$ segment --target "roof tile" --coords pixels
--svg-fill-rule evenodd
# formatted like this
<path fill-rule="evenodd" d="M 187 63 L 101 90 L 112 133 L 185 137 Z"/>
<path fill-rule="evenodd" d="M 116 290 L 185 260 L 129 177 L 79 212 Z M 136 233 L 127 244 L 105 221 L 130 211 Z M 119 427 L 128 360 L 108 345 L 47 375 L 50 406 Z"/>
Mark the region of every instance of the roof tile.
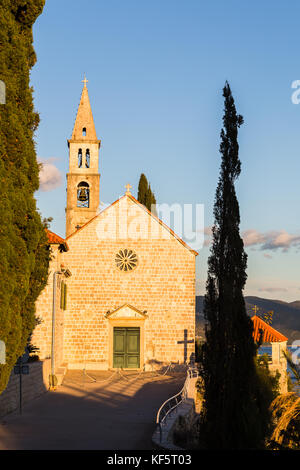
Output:
<path fill-rule="evenodd" d="M 270 342 L 283 342 L 288 340 L 288 338 L 283 335 L 265 322 L 259 317 L 256 315 L 250 318 L 253 322 L 253 336 L 255 341 L 258 341 L 260 337 L 260 330 L 262 330 L 263 334 L 263 343 Z"/>

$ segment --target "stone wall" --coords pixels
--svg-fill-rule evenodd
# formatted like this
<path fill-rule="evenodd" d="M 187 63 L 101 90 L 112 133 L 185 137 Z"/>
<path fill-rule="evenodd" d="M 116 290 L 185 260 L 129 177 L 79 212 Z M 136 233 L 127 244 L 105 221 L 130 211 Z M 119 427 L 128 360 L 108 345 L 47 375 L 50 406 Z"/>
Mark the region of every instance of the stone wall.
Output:
<path fill-rule="evenodd" d="M 283 341 L 281 342 L 275 342 L 271 343 L 272 347 L 272 362 L 268 364 L 270 372 L 274 375 L 276 375 L 277 371 L 280 375 L 279 380 L 279 391 L 282 395 L 288 392 L 287 360 L 284 354 L 287 350 L 287 341 Z"/>
<path fill-rule="evenodd" d="M 36 398 L 44 393 L 48 390 L 50 369 L 50 359 L 47 360 L 29 363 L 29 375 L 22 375 L 22 403 L 24 404 Z M 20 379 L 19 375 L 15 375 L 13 371 L 12 372 L 7 387 L 0 396 L 0 417 L 19 409 L 19 404 L 20 400 L 19 389 Z"/>
<path fill-rule="evenodd" d="M 52 245 L 51 247 L 52 253 L 52 258 L 50 262 L 48 282 L 45 288 L 40 295 L 36 303 L 36 316 L 40 318 L 42 321 L 35 329 L 32 338 L 32 344 L 39 348 L 38 354 L 40 359 L 43 360 L 51 356 L 52 328 L 52 315 L 53 293 L 53 275 L 55 271 L 60 270 L 61 262 L 61 254 L 58 249 L 58 248 Z M 64 324 L 64 312 L 60 307 L 60 291 L 62 276 L 57 274 L 56 279 L 56 310 L 55 333 L 55 361 L 56 369 L 60 366 L 63 360 L 63 346 Z M 65 278 L 63 282 L 67 282 Z"/>

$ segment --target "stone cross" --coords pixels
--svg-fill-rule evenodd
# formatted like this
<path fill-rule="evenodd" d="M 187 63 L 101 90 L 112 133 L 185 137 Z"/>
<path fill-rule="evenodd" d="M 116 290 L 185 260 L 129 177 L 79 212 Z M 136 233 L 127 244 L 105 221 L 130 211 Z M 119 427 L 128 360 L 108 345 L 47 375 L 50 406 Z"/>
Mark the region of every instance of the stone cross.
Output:
<path fill-rule="evenodd" d="M 188 330 L 186 329 L 184 329 L 184 340 L 180 341 L 177 341 L 177 344 L 184 344 L 184 363 L 188 362 L 187 361 L 187 345 L 193 343 L 194 343 L 194 339 L 190 340 L 186 339 L 188 338 Z"/>
<path fill-rule="evenodd" d="M 130 190 L 132 187 L 129 183 L 125 186 L 126 190 L 126 194 L 131 194 Z"/>
<path fill-rule="evenodd" d="M 81 81 L 84 83 L 84 87 L 86 87 L 86 83 L 89 81 L 85 78 L 87 77 L 84 75 L 84 80 Z"/>
<path fill-rule="evenodd" d="M 256 316 L 257 311 L 258 313 L 259 308 L 255 305 L 252 309 L 254 312 Z"/>

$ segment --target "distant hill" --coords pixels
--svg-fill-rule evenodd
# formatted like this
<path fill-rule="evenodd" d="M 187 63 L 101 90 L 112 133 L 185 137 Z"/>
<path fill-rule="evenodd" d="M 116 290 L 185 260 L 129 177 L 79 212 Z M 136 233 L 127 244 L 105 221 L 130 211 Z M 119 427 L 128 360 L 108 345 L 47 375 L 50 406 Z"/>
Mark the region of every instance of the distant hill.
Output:
<path fill-rule="evenodd" d="M 289 303 L 290 306 L 296 308 L 300 309 L 300 301 L 297 301 Z"/>
<path fill-rule="evenodd" d="M 253 307 L 256 305 L 259 309 L 258 314 L 274 310 L 272 326 L 289 338 L 289 344 L 293 341 L 300 338 L 300 301 L 295 301 L 290 303 L 279 300 L 274 300 L 251 296 L 246 296 L 245 298 L 247 311 L 250 316 L 254 315 Z M 196 296 L 196 335 L 204 336 L 203 296 Z"/>

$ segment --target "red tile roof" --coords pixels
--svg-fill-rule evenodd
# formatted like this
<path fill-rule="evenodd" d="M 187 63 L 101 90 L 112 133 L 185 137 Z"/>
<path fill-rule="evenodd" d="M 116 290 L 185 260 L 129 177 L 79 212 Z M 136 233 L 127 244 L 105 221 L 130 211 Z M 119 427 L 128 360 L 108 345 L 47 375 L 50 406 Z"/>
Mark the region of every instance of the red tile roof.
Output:
<path fill-rule="evenodd" d="M 49 243 L 51 244 L 55 244 L 62 245 L 64 248 L 66 252 L 67 250 L 68 252 L 69 248 L 65 239 L 64 239 L 53 232 L 47 229 L 46 230 L 46 231 Z"/>
<path fill-rule="evenodd" d="M 288 338 L 283 335 L 265 322 L 259 317 L 255 315 L 250 319 L 253 321 L 253 325 L 254 329 L 253 332 L 253 336 L 255 341 L 258 341 L 260 337 L 260 330 L 262 330 L 263 334 L 263 343 L 270 342 L 283 342 L 288 340 Z"/>

